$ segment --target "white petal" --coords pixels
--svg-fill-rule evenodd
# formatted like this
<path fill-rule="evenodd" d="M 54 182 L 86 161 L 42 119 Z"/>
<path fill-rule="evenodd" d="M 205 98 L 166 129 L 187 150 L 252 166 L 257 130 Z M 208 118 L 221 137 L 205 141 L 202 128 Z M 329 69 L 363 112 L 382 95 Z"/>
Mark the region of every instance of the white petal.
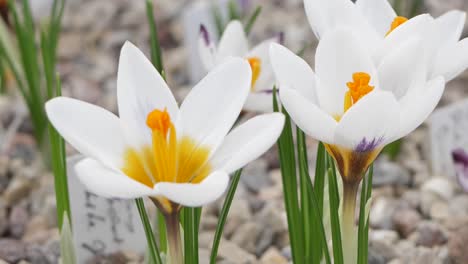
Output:
<path fill-rule="evenodd" d="M 216 148 L 230 129 L 237 118 L 240 112 L 250 90 L 251 78 L 251 69 L 246 59 L 232 58 L 217 67 L 198 83 L 187 96 L 181 106 L 178 123 L 178 136 L 182 135 L 187 135 L 200 144 L 207 145 Z"/>
<path fill-rule="evenodd" d="M 118 117 L 106 110 L 97 106 L 74 99 L 63 97 L 57 97 L 47 102 L 45 106 L 48 117 L 51 123 L 64 138 L 68 142 L 82 154 L 100 161 L 110 167 L 119 168 L 122 164 L 123 155 L 126 148 L 125 140 Z"/>
<path fill-rule="evenodd" d="M 266 113 L 273 112 L 273 100 L 272 98 L 273 92 L 262 91 L 260 92 L 251 92 L 248 96 L 246 101 L 243 107 L 243 109 L 247 111 L 254 112 Z"/>
<path fill-rule="evenodd" d="M 373 147 L 389 143 L 388 138 L 393 138 L 398 131 L 399 113 L 399 106 L 392 93 L 384 91 L 375 90 L 363 97 L 346 112 L 338 124 L 334 136 L 335 144 L 349 149 L 356 150 L 358 146 L 366 148 L 372 146 Z"/>
<path fill-rule="evenodd" d="M 433 66 L 434 67 L 432 72 L 431 77 L 439 76 L 442 75 L 447 82 L 453 79 L 468 68 L 468 38 L 466 38 L 461 41 L 453 45 L 448 46 L 440 52 L 437 57 Z"/>
<path fill-rule="evenodd" d="M 421 85 L 425 80 L 425 74 L 426 68 L 423 59 L 423 49 L 421 49 L 422 41 L 418 38 L 415 37 L 410 39 L 393 52 L 384 58 L 378 69 L 380 88 L 383 90 L 391 91 L 395 96 L 398 99 L 405 95 L 409 88 L 413 85 Z"/>
<path fill-rule="evenodd" d="M 389 2 L 386 0 L 357 0 L 356 5 L 361 12 L 367 19 L 369 22 L 376 30 L 379 34 L 379 36 L 384 37 L 389 30 L 392 22 L 396 16 L 396 14 Z"/>
<path fill-rule="evenodd" d="M 401 107 L 400 120 L 400 129 L 398 137 L 403 137 L 411 132 L 424 122 L 437 105 L 441 97 L 445 87 L 445 83 L 443 77 L 438 77 L 428 82 L 428 83 L 424 86 L 410 94 L 405 101 L 400 103 Z"/>
<path fill-rule="evenodd" d="M 122 121 L 132 132 L 133 140 L 138 141 L 131 143 L 144 144 L 151 144 L 151 132 L 146 123 L 146 119 L 148 114 L 155 109 L 167 109 L 172 119 L 176 121 L 178 109 L 177 104 L 169 88 L 163 79 L 151 63 L 138 48 L 129 42 L 126 42 L 122 48 L 119 63 L 117 86 L 117 95 L 118 99 L 119 115 Z"/>
<path fill-rule="evenodd" d="M 327 143 L 333 143 L 333 136 L 337 123 L 332 117 L 323 111 L 312 102 L 308 100 L 297 92 L 296 90 L 290 89 L 283 87 L 280 91 L 281 102 L 295 123 L 308 135 L 320 141 Z"/>
<path fill-rule="evenodd" d="M 246 58 L 250 58 L 255 57 L 261 60 L 261 67 L 260 74 L 258 78 L 255 83 L 253 90 L 259 92 L 259 91 L 270 90 L 272 89 L 275 83 L 275 80 L 269 54 L 269 48 L 272 43 L 278 43 L 278 36 L 264 41 L 259 44 L 252 49 L 246 56 Z"/>
<path fill-rule="evenodd" d="M 344 93 L 348 90 L 346 83 L 352 81 L 353 73 L 360 72 L 368 73 L 371 77 L 370 84 L 377 87 L 379 83 L 375 68 L 369 52 L 353 32 L 345 29 L 337 29 L 325 35 L 319 43 L 316 53 L 316 73 L 320 83 L 317 87 L 317 94 L 321 107 L 331 115 L 341 115 L 343 112 Z"/>
<path fill-rule="evenodd" d="M 214 155 L 211 163 L 215 168 L 231 173 L 241 168 L 251 161 L 256 159 L 270 148 L 275 143 L 282 131 L 284 124 L 284 115 L 279 113 L 273 113 L 271 114 L 259 115 L 249 120 L 235 129 L 227 135 L 223 143 Z"/>
<path fill-rule="evenodd" d="M 316 85 L 315 74 L 308 64 L 301 58 L 283 46 L 276 44 L 272 44 L 270 47 L 270 55 L 272 64 L 277 80 L 280 89 L 285 86 L 296 90 L 312 102 L 317 103 L 316 94 Z"/>
<path fill-rule="evenodd" d="M 224 171 L 216 171 L 212 173 L 200 183 L 196 184 L 188 183 L 178 183 L 162 182 L 155 185 L 155 196 L 163 196 L 172 201 L 181 205 L 191 207 L 197 207 L 205 205 L 214 201 L 220 197 L 225 191 L 228 185 L 229 177 Z"/>
<path fill-rule="evenodd" d="M 242 57 L 246 55 L 248 51 L 248 44 L 246 36 L 242 25 L 239 20 L 234 20 L 227 25 L 219 42 L 218 47 L 216 58 L 217 63 L 221 63 L 224 60 L 229 57 Z"/>
<path fill-rule="evenodd" d="M 99 162 L 90 158 L 86 158 L 76 164 L 74 168 L 79 179 L 89 191 L 103 197 L 110 198 L 122 198 L 126 199 L 135 198 L 151 195 L 154 191 L 150 188 L 128 177 L 121 172 L 107 168 Z"/>
<path fill-rule="evenodd" d="M 366 46 L 370 49 L 376 46 L 380 38 L 375 30 L 370 25 L 352 2 L 348 0 L 304 0 L 304 5 L 306 13 L 312 28 L 315 34 L 318 38 L 321 38 L 330 31 L 340 27 L 348 27 L 356 30 L 360 34 L 361 44 Z"/>
<path fill-rule="evenodd" d="M 414 37 L 426 37 L 427 31 L 431 29 L 432 25 L 434 19 L 430 15 L 426 14 L 422 14 L 410 19 L 406 22 L 394 29 L 390 34 L 386 36 L 381 44 L 378 48 L 373 54 L 374 60 L 378 66 L 383 58 L 397 48 L 409 38 Z"/>
<path fill-rule="evenodd" d="M 208 32 L 204 25 L 200 25 L 200 29 L 198 41 L 198 49 L 200 58 L 203 65 L 207 71 L 212 69 L 215 65 L 216 61 L 216 49 L 215 45 Z"/>

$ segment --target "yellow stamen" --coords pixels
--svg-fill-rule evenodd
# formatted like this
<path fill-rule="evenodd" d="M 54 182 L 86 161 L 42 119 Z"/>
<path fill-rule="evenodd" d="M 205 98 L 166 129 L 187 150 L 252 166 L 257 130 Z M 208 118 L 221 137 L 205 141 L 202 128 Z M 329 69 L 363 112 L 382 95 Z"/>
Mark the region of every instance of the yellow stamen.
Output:
<path fill-rule="evenodd" d="M 370 75 L 364 72 L 357 72 L 353 74 L 353 82 L 348 82 L 347 85 L 350 90 L 346 92 L 344 100 L 344 112 L 346 112 L 352 105 L 356 103 L 364 96 L 371 92 L 375 88 L 369 85 L 370 79 L 371 79 Z"/>
<path fill-rule="evenodd" d="M 247 59 L 250 65 L 252 72 L 251 89 L 253 92 L 256 83 L 260 75 L 261 71 L 261 62 L 260 58 L 256 57 L 251 57 Z"/>
<path fill-rule="evenodd" d="M 408 21 L 408 18 L 400 16 L 397 16 L 392 22 L 389 30 L 386 34 L 387 37 L 394 29 L 395 29 L 404 23 Z"/>
<path fill-rule="evenodd" d="M 136 149 L 130 148 L 126 151 L 124 159 L 125 162 L 122 171 L 129 177 L 151 188 L 157 183 L 162 182 L 187 183 L 199 183 L 205 179 L 211 172 L 212 168 L 208 161 L 211 150 L 209 147 L 200 144 L 188 136 L 177 137 L 176 129 L 166 108 L 162 111 L 157 109 L 149 113 L 146 120 L 147 126 L 151 129 L 152 135 L 152 145 L 143 146 L 141 149 Z M 167 211 L 172 210 L 171 203 L 166 199 L 159 197 L 153 197 L 162 208 Z"/>

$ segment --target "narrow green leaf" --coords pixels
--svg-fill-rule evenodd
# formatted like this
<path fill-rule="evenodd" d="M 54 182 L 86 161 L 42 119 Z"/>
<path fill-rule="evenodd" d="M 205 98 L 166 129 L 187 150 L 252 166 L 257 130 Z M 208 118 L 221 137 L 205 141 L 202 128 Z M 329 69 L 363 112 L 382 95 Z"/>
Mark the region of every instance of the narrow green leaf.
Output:
<path fill-rule="evenodd" d="M 184 207 L 183 210 L 183 216 L 184 220 L 183 222 L 184 238 L 185 264 L 198 264 L 198 221 L 197 208 Z"/>
<path fill-rule="evenodd" d="M 61 254 L 60 263 L 65 264 L 75 264 L 76 262 L 76 256 L 74 247 L 74 243 L 72 231 L 70 222 L 68 217 L 68 213 L 66 211 L 63 216 L 63 222 L 61 227 L 60 238 L 60 246 Z"/>
<path fill-rule="evenodd" d="M 238 6 L 237 1 L 233 0 L 230 0 L 228 3 L 228 9 L 229 21 L 235 20 L 239 20 L 240 18 L 240 14 Z"/>
<path fill-rule="evenodd" d="M 147 241 L 148 243 L 148 247 L 150 255 L 149 262 L 152 264 L 163 264 L 160 258 L 160 254 L 156 243 L 152 229 L 145 207 L 144 202 L 142 198 L 137 198 L 136 200 L 135 198 L 137 208 L 140 215 L 145 232 Z"/>
<path fill-rule="evenodd" d="M 340 225 L 339 210 L 339 199 L 338 186 L 336 176 L 335 166 L 334 162 L 330 156 L 328 156 L 328 163 L 330 166 L 328 176 L 329 174 L 329 194 L 330 208 L 331 226 L 333 246 L 334 258 L 334 264 L 344 264 L 343 257 L 343 253 L 341 233 Z"/>
<path fill-rule="evenodd" d="M 367 182 L 366 179 L 363 179 L 361 187 L 360 204 L 359 216 L 358 231 L 358 256 L 357 263 L 363 263 L 364 259 L 365 249 L 369 245 L 363 244 L 366 242 L 364 236 L 365 236 L 366 228 L 366 221 L 365 210 L 367 199 L 367 185 L 366 187 Z"/>
<path fill-rule="evenodd" d="M 152 61 L 157 70 L 161 73 L 164 71 L 163 65 L 163 61 L 160 43 L 159 39 L 158 34 L 157 26 L 155 21 L 153 5 L 153 0 L 147 0 L 146 3 L 146 9 L 147 17 L 150 29 L 151 56 Z"/>
<path fill-rule="evenodd" d="M 213 20 L 214 20 L 217 32 L 219 38 L 221 37 L 224 31 L 225 25 L 220 9 L 218 5 L 214 5 L 212 6 L 212 10 Z"/>
<path fill-rule="evenodd" d="M 385 146 L 382 152 L 383 153 L 389 156 L 390 159 L 395 160 L 400 152 L 401 151 L 401 147 L 403 140 L 401 139 L 399 139 Z"/>
<path fill-rule="evenodd" d="M 165 220 L 164 216 L 158 209 L 157 216 L 158 233 L 159 237 L 159 247 L 161 252 L 167 253 L 167 237 Z"/>
<path fill-rule="evenodd" d="M 210 264 L 215 264 L 218 252 L 219 244 L 221 240 L 225 223 L 236 191 L 242 173 L 242 169 L 235 172 L 231 180 L 230 186 L 226 195 L 219 217 L 214 237 L 213 242 L 212 249 L 210 255 Z"/>
<path fill-rule="evenodd" d="M 304 263 L 304 246 L 303 242 L 304 240 L 302 227 L 303 227 L 302 219 L 300 213 L 297 189 L 297 181 L 296 162 L 294 145 L 292 133 L 292 127 L 290 118 L 287 112 L 283 109 L 283 113 L 286 117 L 283 131 L 277 142 L 278 146 L 281 172 L 283 185 L 284 200 L 286 209 L 288 225 L 293 262 L 296 263 Z M 273 107 L 276 113 L 279 109 L 276 92 L 276 87 L 274 87 L 273 94 Z"/>
<path fill-rule="evenodd" d="M 245 26 L 245 31 L 247 35 L 250 33 L 256 21 L 262 10 L 262 7 L 258 5 L 252 14 L 249 18 Z"/>
<path fill-rule="evenodd" d="M 411 18 L 417 15 L 423 6 L 424 2 L 423 0 L 413 0 L 412 6 L 411 7 L 409 11 L 408 17 Z"/>

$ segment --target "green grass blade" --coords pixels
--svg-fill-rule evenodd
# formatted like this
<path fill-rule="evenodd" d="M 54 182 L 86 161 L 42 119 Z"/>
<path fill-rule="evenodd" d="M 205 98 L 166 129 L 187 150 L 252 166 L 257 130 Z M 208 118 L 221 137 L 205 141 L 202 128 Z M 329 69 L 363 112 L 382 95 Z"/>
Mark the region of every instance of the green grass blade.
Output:
<path fill-rule="evenodd" d="M 76 264 L 76 257 L 73 236 L 71 226 L 67 213 L 66 212 L 63 216 L 63 223 L 61 228 L 60 237 L 60 244 L 61 258 L 60 263 L 67 264 Z"/>
<path fill-rule="evenodd" d="M 228 3 L 228 9 L 229 21 L 235 20 L 239 20 L 240 18 L 240 14 L 238 6 L 237 1 L 233 0 L 230 0 Z"/>
<path fill-rule="evenodd" d="M 293 263 L 304 263 L 303 259 L 304 255 L 304 240 L 302 227 L 303 227 L 298 198 L 297 187 L 297 181 L 296 162 L 293 138 L 292 135 L 292 127 L 290 118 L 287 112 L 283 109 L 283 113 L 286 117 L 285 124 L 283 131 L 277 142 L 279 152 L 280 166 L 282 178 L 284 199 L 286 209 L 291 248 Z M 279 112 L 279 109 L 276 92 L 276 88 L 274 88 L 273 95 L 273 107 L 275 112 Z"/>
<path fill-rule="evenodd" d="M 236 191 L 242 173 L 242 169 L 235 172 L 231 180 L 231 183 L 225 198 L 219 217 L 214 237 L 213 242 L 212 249 L 210 255 L 210 264 L 215 264 L 218 252 L 219 244 L 221 240 L 225 223 Z"/>
<path fill-rule="evenodd" d="M 149 262 L 152 264 L 163 264 L 160 258 L 160 254 L 156 243 L 152 229 L 145 207 L 144 202 L 142 198 L 137 198 L 139 199 L 135 199 L 138 211 L 143 224 L 148 244 L 149 258 Z"/>
<path fill-rule="evenodd" d="M 334 264 L 343 264 L 343 253 L 341 233 L 340 225 L 339 208 L 339 199 L 338 186 L 336 176 L 335 166 L 333 161 L 331 157 L 329 157 L 328 162 L 330 165 L 328 176 L 329 174 L 329 194 L 330 208 L 331 226 L 333 246 L 334 260 Z"/>
<path fill-rule="evenodd" d="M 150 35 L 151 53 L 151 57 L 153 64 L 156 68 L 161 74 L 164 70 L 163 65 L 163 61 L 160 43 L 159 39 L 158 34 L 157 26 L 155 21 L 153 5 L 153 0 L 147 0 L 146 3 L 146 9 L 147 17 L 150 29 Z"/>
<path fill-rule="evenodd" d="M 317 153 L 316 166 L 314 184 L 314 188 L 315 192 L 317 195 L 318 204 L 321 215 L 323 213 L 324 187 L 325 180 L 327 169 L 327 158 L 326 160 L 327 154 L 325 148 L 322 142 L 319 142 Z"/>
<path fill-rule="evenodd" d="M 159 240 L 159 247 L 161 252 L 167 253 L 167 237 L 165 220 L 164 216 L 158 209 L 157 216 L 157 221 Z"/>
<path fill-rule="evenodd" d="M 362 182 L 360 198 L 359 222 L 358 225 L 358 256 L 357 263 L 364 263 L 364 258 L 365 250 L 363 250 L 369 246 L 363 243 L 367 242 L 365 240 L 366 225 L 365 218 L 365 208 L 367 200 L 367 185 L 366 187 L 367 182 L 366 177 Z"/>
<path fill-rule="evenodd" d="M 256 21 L 262 10 L 262 7 L 258 5 L 252 14 L 249 18 L 245 26 L 245 31 L 247 35 L 250 33 Z"/>
<path fill-rule="evenodd" d="M 184 247 L 185 255 L 184 253 L 185 260 L 184 264 L 198 264 L 198 221 L 197 208 L 184 207 L 183 210 L 183 214 L 184 222 L 183 220 L 184 240 Z"/>

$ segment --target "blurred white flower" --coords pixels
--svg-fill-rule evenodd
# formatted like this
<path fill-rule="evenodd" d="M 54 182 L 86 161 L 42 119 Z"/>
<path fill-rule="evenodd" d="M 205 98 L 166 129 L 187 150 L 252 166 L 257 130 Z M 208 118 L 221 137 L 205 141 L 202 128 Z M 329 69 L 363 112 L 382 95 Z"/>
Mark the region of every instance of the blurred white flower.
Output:
<path fill-rule="evenodd" d="M 167 213 L 176 212 L 183 206 L 201 206 L 214 200 L 223 194 L 228 184 L 229 179 L 228 174 L 240 168 L 266 151 L 276 140 L 282 130 L 284 117 L 278 113 L 262 115 L 253 118 L 229 132 L 239 114 L 248 94 L 251 80 L 251 69 L 245 60 L 234 58 L 229 60 L 217 67 L 195 86 L 179 108 L 168 86 L 150 62 L 139 49 L 127 42 L 122 49 L 119 63 L 117 89 L 119 117 L 99 107 L 70 98 L 60 97 L 50 100 L 46 105 L 46 110 L 51 123 L 70 144 L 87 157 L 75 166 L 79 178 L 90 191 L 105 197 L 130 198 L 150 196 L 160 209 Z"/>
<path fill-rule="evenodd" d="M 251 91 L 243 108 L 249 111 L 268 112 L 272 112 L 272 93 L 274 82 L 274 78 L 268 53 L 269 44 L 277 42 L 281 42 L 281 34 L 277 37 L 266 40 L 249 50 L 249 45 L 247 39 L 246 34 L 240 21 L 234 20 L 227 25 L 223 34 L 220 39 L 218 45 L 215 44 L 204 26 L 200 26 L 199 43 L 199 54 L 204 67 L 207 71 L 231 57 L 241 57 L 248 61 L 252 70 Z"/>
<path fill-rule="evenodd" d="M 454 78 L 468 67 L 468 39 L 459 40 L 461 36 L 466 16 L 464 12 L 456 10 L 448 12 L 437 19 L 428 14 L 419 15 L 410 19 L 397 16 L 387 0 L 357 0 L 355 4 L 349 0 L 304 0 L 304 5 L 311 27 L 318 38 L 324 37 L 326 33 L 339 27 L 347 27 L 355 31 L 364 46 L 369 50 L 376 65 L 380 64 L 386 56 L 401 48 L 408 39 L 415 38 L 422 38 L 420 49 L 424 50 L 423 54 L 427 70 L 427 81 L 441 75 L 448 81 Z"/>

